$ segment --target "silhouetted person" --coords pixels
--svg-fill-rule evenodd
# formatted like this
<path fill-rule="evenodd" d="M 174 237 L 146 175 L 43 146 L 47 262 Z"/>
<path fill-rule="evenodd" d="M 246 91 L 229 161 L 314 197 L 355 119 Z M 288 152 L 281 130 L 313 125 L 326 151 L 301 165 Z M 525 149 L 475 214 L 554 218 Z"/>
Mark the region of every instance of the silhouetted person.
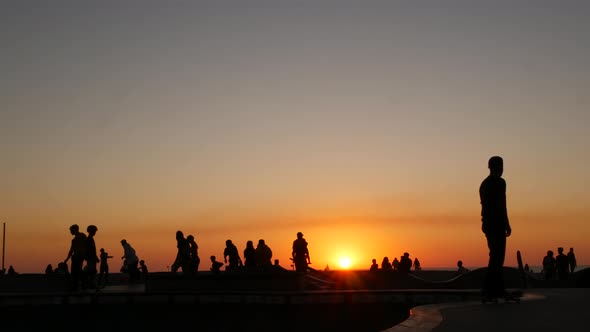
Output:
<path fill-rule="evenodd" d="M 210 270 L 214 273 L 220 273 L 220 269 L 224 264 L 216 260 L 216 256 L 212 256 L 214 255 L 210 256 L 210 259 L 212 263 Z"/>
<path fill-rule="evenodd" d="M 255 253 L 256 265 L 259 266 L 265 267 L 272 266 L 272 251 L 268 245 L 267 246 L 264 239 L 260 239 L 256 248 Z"/>
<path fill-rule="evenodd" d="M 574 249 L 572 246 L 569 250 L 568 254 L 567 254 L 570 272 L 573 273 L 577 265 L 575 253 L 574 255 Z"/>
<path fill-rule="evenodd" d="M 246 268 L 250 268 L 256 266 L 255 253 L 255 249 L 253 245 L 253 241 L 248 240 L 250 241 L 247 241 L 246 247 L 244 250 L 244 265 Z"/>
<path fill-rule="evenodd" d="M 190 245 L 188 241 L 184 236 L 182 231 L 178 230 L 176 233 L 177 247 L 177 254 L 173 263 L 170 270 L 174 273 L 178 272 L 179 267 L 184 274 L 188 274 L 190 269 Z"/>
<path fill-rule="evenodd" d="M 198 270 L 200 263 L 200 258 L 198 255 L 198 246 L 195 240 L 193 235 L 189 235 L 188 237 L 187 235 L 187 241 L 189 242 L 190 250 L 190 268 L 191 274 L 195 275 L 198 271 Z"/>
<path fill-rule="evenodd" d="M 553 251 L 549 250 L 548 250 L 546 255 L 543 259 L 542 263 L 543 269 L 543 273 L 545 277 L 546 280 L 551 280 L 555 279 L 556 260 L 555 260 Z"/>
<path fill-rule="evenodd" d="M 12 265 L 10 265 L 7 272 L 7 276 L 14 276 L 18 274 L 16 272 Z"/>
<path fill-rule="evenodd" d="M 87 234 L 88 232 L 87 241 L 86 264 L 86 274 L 85 281 L 87 282 L 87 286 L 92 289 L 97 287 L 96 286 L 97 265 L 99 261 L 99 258 L 96 251 L 96 247 L 94 238 L 98 228 L 94 225 L 89 225 L 87 228 Z"/>
<path fill-rule="evenodd" d="M 378 271 L 379 269 L 379 267 L 377 263 L 376 259 L 372 259 L 372 263 L 370 267 L 370 270 L 368 271 Z"/>
<path fill-rule="evenodd" d="M 149 273 L 147 265 L 146 265 L 144 260 L 140 260 L 139 263 L 139 268 L 138 268 L 140 272 L 144 282 L 147 282 Z"/>
<path fill-rule="evenodd" d="M 381 269 L 384 270 L 388 270 L 388 271 L 393 269 L 388 257 L 386 256 L 385 256 L 382 261 L 381 264 Z"/>
<path fill-rule="evenodd" d="M 412 265 L 412 261 L 409 256 L 409 253 L 406 252 L 402 255 L 404 256 L 401 256 L 398 268 L 399 271 L 403 273 L 409 273 L 411 269 Z"/>
<path fill-rule="evenodd" d="M 46 275 L 50 275 L 53 274 L 54 270 L 53 269 L 52 264 L 48 264 L 46 267 L 45 272 Z"/>
<path fill-rule="evenodd" d="M 303 237 L 303 232 L 298 232 L 296 236 L 298 237 L 294 241 L 292 247 L 292 256 L 293 262 L 295 266 L 295 270 L 298 272 L 307 272 L 308 264 L 311 264 L 310 259 L 308 248 L 308 243 Z"/>
<path fill-rule="evenodd" d="M 242 262 L 237 248 L 233 243 L 233 242 L 229 239 L 225 241 L 226 246 L 224 250 L 224 262 L 227 264 L 229 260 L 229 264 L 226 268 L 226 271 L 234 271 L 238 269 L 238 267 L 242 266 Z"/>
<path fill-rule="evenodd" d="M 99 257 L 100 261 L 99 269 L 98 282 L 99 285 L 104 285 L 109 282 L 109 270 L 108 259 L 112 258 L 114 257 L 107 254 L 109 253 L 105 252 L 104 248 L 101 248 Z"/>
<path fill-rule="evenodd" d="M 84 260 L 86 256 L 87 246 L 87 238 L 85 234 L 80 232 L 78 224 L 73 224 L 69 229 L 71 234 L 74 236 L 71 242 L 70 249 L 66 258 L 63 262 L 67 264 L 68 261 L 71 257 L 71 265 L 70 269 L 71 273 L 72 290 L 78 290 L 83 279 L 83 272 L 82 268 Z"/>
<path fill-rule="evenodd" d="M 124 260 L 124 264 L 125 270 L 128 274 L 130 283 L 134 283 L 139 281 L 139 275 L 138 264 L 137 266 L 139 260 L 134 249 L 124 238 L 121 243 L 124 250 L 124 254 L 121 258 Z"/>
<path fill-rule="evenodd" d="M 505 258 L 506 244 L 506 239 L 510 236 L 512 231 L 509 222 L 506 204 L 506 181 L 502 178 L 503 170 L 503 159 L 498 156 L 493 156 L 488 160 L 489 175 L 480 185 L 479 192 L 481 204 L 482 230 L 486 237 L 489 250 L 489 260 L 487 274 L 484 281 L 483 288 L 484 293 L 490 298 L 503 296 L 506 293 L 503 278 L 503 266 Z"/>
<path fill-rule="evenodd" d="M 524 271 L 528 273 L 529 271 L 530 273 L 530 269 L 528 264 L 529 263 L 525 264 L 524 269 Z"/>
<path fill-rule="evenodd" d="M 398 271 L 399 269 L 399 260 L 395 257 L 392 263 L 393 270 L 394 270 Z"/>
<path fill-rule="evenodd" d="M 470 270 L 466 269 L 463 265 L 463 263 L 460 259 L 457 263 L 457 266 L 458 268 L 454 276 L 458 276 L 468 272 Z"/>
<path fill-rule="evenodd" d="M 64 262 L 59 262 L 57 265 L 56 269 L 54 270 L 54 274 L 63 276 L 67 278 L 71 277 L 70 276 L 68 265 Z"/>
<path fill-rule="evenodd" d="M 415 271 L 419 271 L 421 270 L 421 266 L 420 261 L 416 258 L 415 257 L 413 264 L 414 269 Z"/>
<path fill-rule="evenodd" d="M 556 256 L 555 263 L 559 280 L 567 280 L 568 278 L 569 263 L 568 258 L 563 252 L 564 251 L 563 247 L 559 247 L 558 250 L 558 255 Z"/>

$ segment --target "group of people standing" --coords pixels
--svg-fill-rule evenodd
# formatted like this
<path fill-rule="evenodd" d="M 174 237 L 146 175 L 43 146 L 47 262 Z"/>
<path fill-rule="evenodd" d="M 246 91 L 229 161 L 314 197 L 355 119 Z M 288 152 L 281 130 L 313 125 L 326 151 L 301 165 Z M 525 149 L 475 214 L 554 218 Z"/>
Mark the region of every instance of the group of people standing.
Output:
<path fill-rule="evenodd" d="M 543 269 L 543 274 L 546 280 L 555 280 L 556 278 L 559 280 L 566 280 L 569 278 L 569 274 L 574 272 L 577 265 L 574 249 L 570 248 L 568 253 L 564 255 L 564 248 L 560 246 L 557 250 L 558 252 L 557 256 L 554 256 L 554 252 L 551 250 L 547 250 L 547 255 L 543 259 L 542 263 Z"/>
<path fill-rule="evenodd" d="M 188 235 L 185 239 L 184 233 L 179 230 L 176 232 L 177 250 L 177 254 L 175 259 L 171 267 L 171 271 L 175 273 L 180 269 L 184 274 L 196 274 L 197 271 L 200 264 L 200 259 L 198 255 L 198 246 L 195 240 L 193 235 Z"/>
<path fill-rule="evenodd" d="M 385 270 L 385 271 L 389 270 L 398 271 L 403 273 L 407 273 L 411 271 L 412 267 L 414 267 L 414 270 L 417 271 L 421 270 L 421 263 L 416 257 L 412 263 L 409 252 L 405 252 L 401 255 L 399 261 L 397 257 L 391 263 L 388 256 L 384 257 L 381 263 L 381 269 L 378 265 L 376 259 L 372 259 L 372 264 L 369 271 Z"/>
<path fill-rule="evenodd" d="M 227 264 L 224 271 L 236 271 L 242 269 L 250 269 L 256 267 L 268 267 L 273 265 L 272 260 L 273 254 L 271 249 L 266 243 L 264 239 L 259 239 L 257 246 L 255 248 L 252 240 L 247 241 L 246 246 L 243 252 L 243 261 L 238 249 L 231 239 L 227 239 L 225 243 L 223 254 L 224 263 L 218 261 L 216 256 L 210 256 L 211 266 L 210 270 L 215 273 L 220 272 L 221 267 Z M 180 270 L 184 275 L 193 275 L 197 273 L 199 267 L 200 261 L 198 254 L 198 246 L 194 238 L 191 234 L 185 238 L 182 230 L 176 231 L 177 249 L 177 254 L 174 262 L 171 267 L 171 272 L 176 273 Z M 304 272 L 311 263 L 309 256 L 308 245 L 301 232 L 297 232 L 297 238 L 293 243 L 292 259 L 294 263 L 296 271 Z"/>

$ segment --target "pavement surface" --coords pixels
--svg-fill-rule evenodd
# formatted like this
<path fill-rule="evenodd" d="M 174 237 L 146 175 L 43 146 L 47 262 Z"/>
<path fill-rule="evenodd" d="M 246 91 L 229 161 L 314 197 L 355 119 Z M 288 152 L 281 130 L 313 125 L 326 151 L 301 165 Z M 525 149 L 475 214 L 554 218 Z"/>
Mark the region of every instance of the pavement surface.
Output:
<path fill-rule="evenodd" d="M 489 332 L 524 331 L 586 331 L 590 330 L 588 320 L 590 313 L 590 288 L 553 288 L 551 289 L 534 289 L 526 290 L 520 303 L 505 302 L 501 300 L 497 303 L 482 303 L 478 301 L 474 301 L 426 305 L 413 308 L 410 318 L 385 332 L 459 332 L 466 331 Z"/>

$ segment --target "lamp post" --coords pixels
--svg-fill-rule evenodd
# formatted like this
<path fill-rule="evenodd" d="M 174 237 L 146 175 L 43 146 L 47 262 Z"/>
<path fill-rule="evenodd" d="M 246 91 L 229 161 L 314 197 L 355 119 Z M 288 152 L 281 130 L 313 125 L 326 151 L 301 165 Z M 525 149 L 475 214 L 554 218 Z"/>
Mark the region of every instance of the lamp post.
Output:
<path fill-rule="evenodd" d="M 5 269 L 5 234 L 6 224 L 4 221 L 3 226 L 3 238 L 2 255 L 2 273 L 4 273 Z"/>

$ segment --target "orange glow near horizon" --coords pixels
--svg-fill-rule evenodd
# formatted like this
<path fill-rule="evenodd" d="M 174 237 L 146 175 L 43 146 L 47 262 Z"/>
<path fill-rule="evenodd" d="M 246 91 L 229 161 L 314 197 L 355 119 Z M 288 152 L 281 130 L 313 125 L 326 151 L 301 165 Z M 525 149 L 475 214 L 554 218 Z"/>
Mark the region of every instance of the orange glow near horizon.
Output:
<path fill-rule="evenodd" d="M 345 269 L 349 269 L 351 266 L 351 262 L 350 258 L 346 257 L 341 257 L 339 260 L 339 264 L 340 268 Z"/>
<path fill-rule="evenodd" d="M 97 249 L 104 248 L 114 258 L 109 261 L 111 271 L 118 272 L 121 266 L 122 248 L 119 241 L 124 238 L 135 248 L 140 258 L 145 260 L 151 271 L 167 271 L 174 259 L 176 252 L 175 231 L 182 230 L 186 235 L 193 234 L 198 244 L 201 261 L 200 270 L 209 270 L 209 256 L 214 255 L 222 259 L 225 240 L 231 238 L 242 255 L 247 240 L 251 240 L 256 244 L 262 237 L 273 251 L 273 260 L 278 259 L 281 266 L 290 270 L 291 246 L 297 232 L 302 231 L 309 244 L 310 256 L 313 268 L 322 270 L 327 266 L 332 269 L 367 270 L 372 259 L 376 259 L 379 264 L 386 255 L 392 261 L 408 251 L 411 259 L 418 258 L 425 270 L 436 268 L 455 268 L 457 260 L 462 260 L 467 268 L 487 266 L 487 249 L 484 237 L 479 228 L 477 215 L 473 219 L 449 216 L 415 218 L 339 217 L 327 217 L 323 216 L 291 218 L 289 222 L 254 221 L 249 220 L 239 227 L 221 220 L 205 224 L 183 220 L 135 220 L 105 223 L 100 223 L 101 215 L 96 215 L 84 222 L 77 222 L 83 230 L 90 222 L 100 227 L 96 236 Z M 68 228 L 70 224 L 61 223 L 60 229 L 56 229 L 53 223 L 33 225 L 21 219 L 20 223 L 7 223 L 6 254 L 6 267 L 12 264 L 19 273 L 42 273 L 47 264 L 55 265 L 66 257 L 71 239 Z M 516 266 L 516 249 L 521 251 L 524 262 L 532 266 L 538 266 L 547 250 L 561 246 L 567 249 L 574 246 L 580 266 L 585 265 L 590 254 L 584 238 L 584 233 L 565 229 L 563 239 L 548 241 L 542 234 L 543 225 L 547 225 L 551 219 L 546 220 L 515 214 L 511 221 L 514 231 L 507 244 L 506 266 Z"/>

